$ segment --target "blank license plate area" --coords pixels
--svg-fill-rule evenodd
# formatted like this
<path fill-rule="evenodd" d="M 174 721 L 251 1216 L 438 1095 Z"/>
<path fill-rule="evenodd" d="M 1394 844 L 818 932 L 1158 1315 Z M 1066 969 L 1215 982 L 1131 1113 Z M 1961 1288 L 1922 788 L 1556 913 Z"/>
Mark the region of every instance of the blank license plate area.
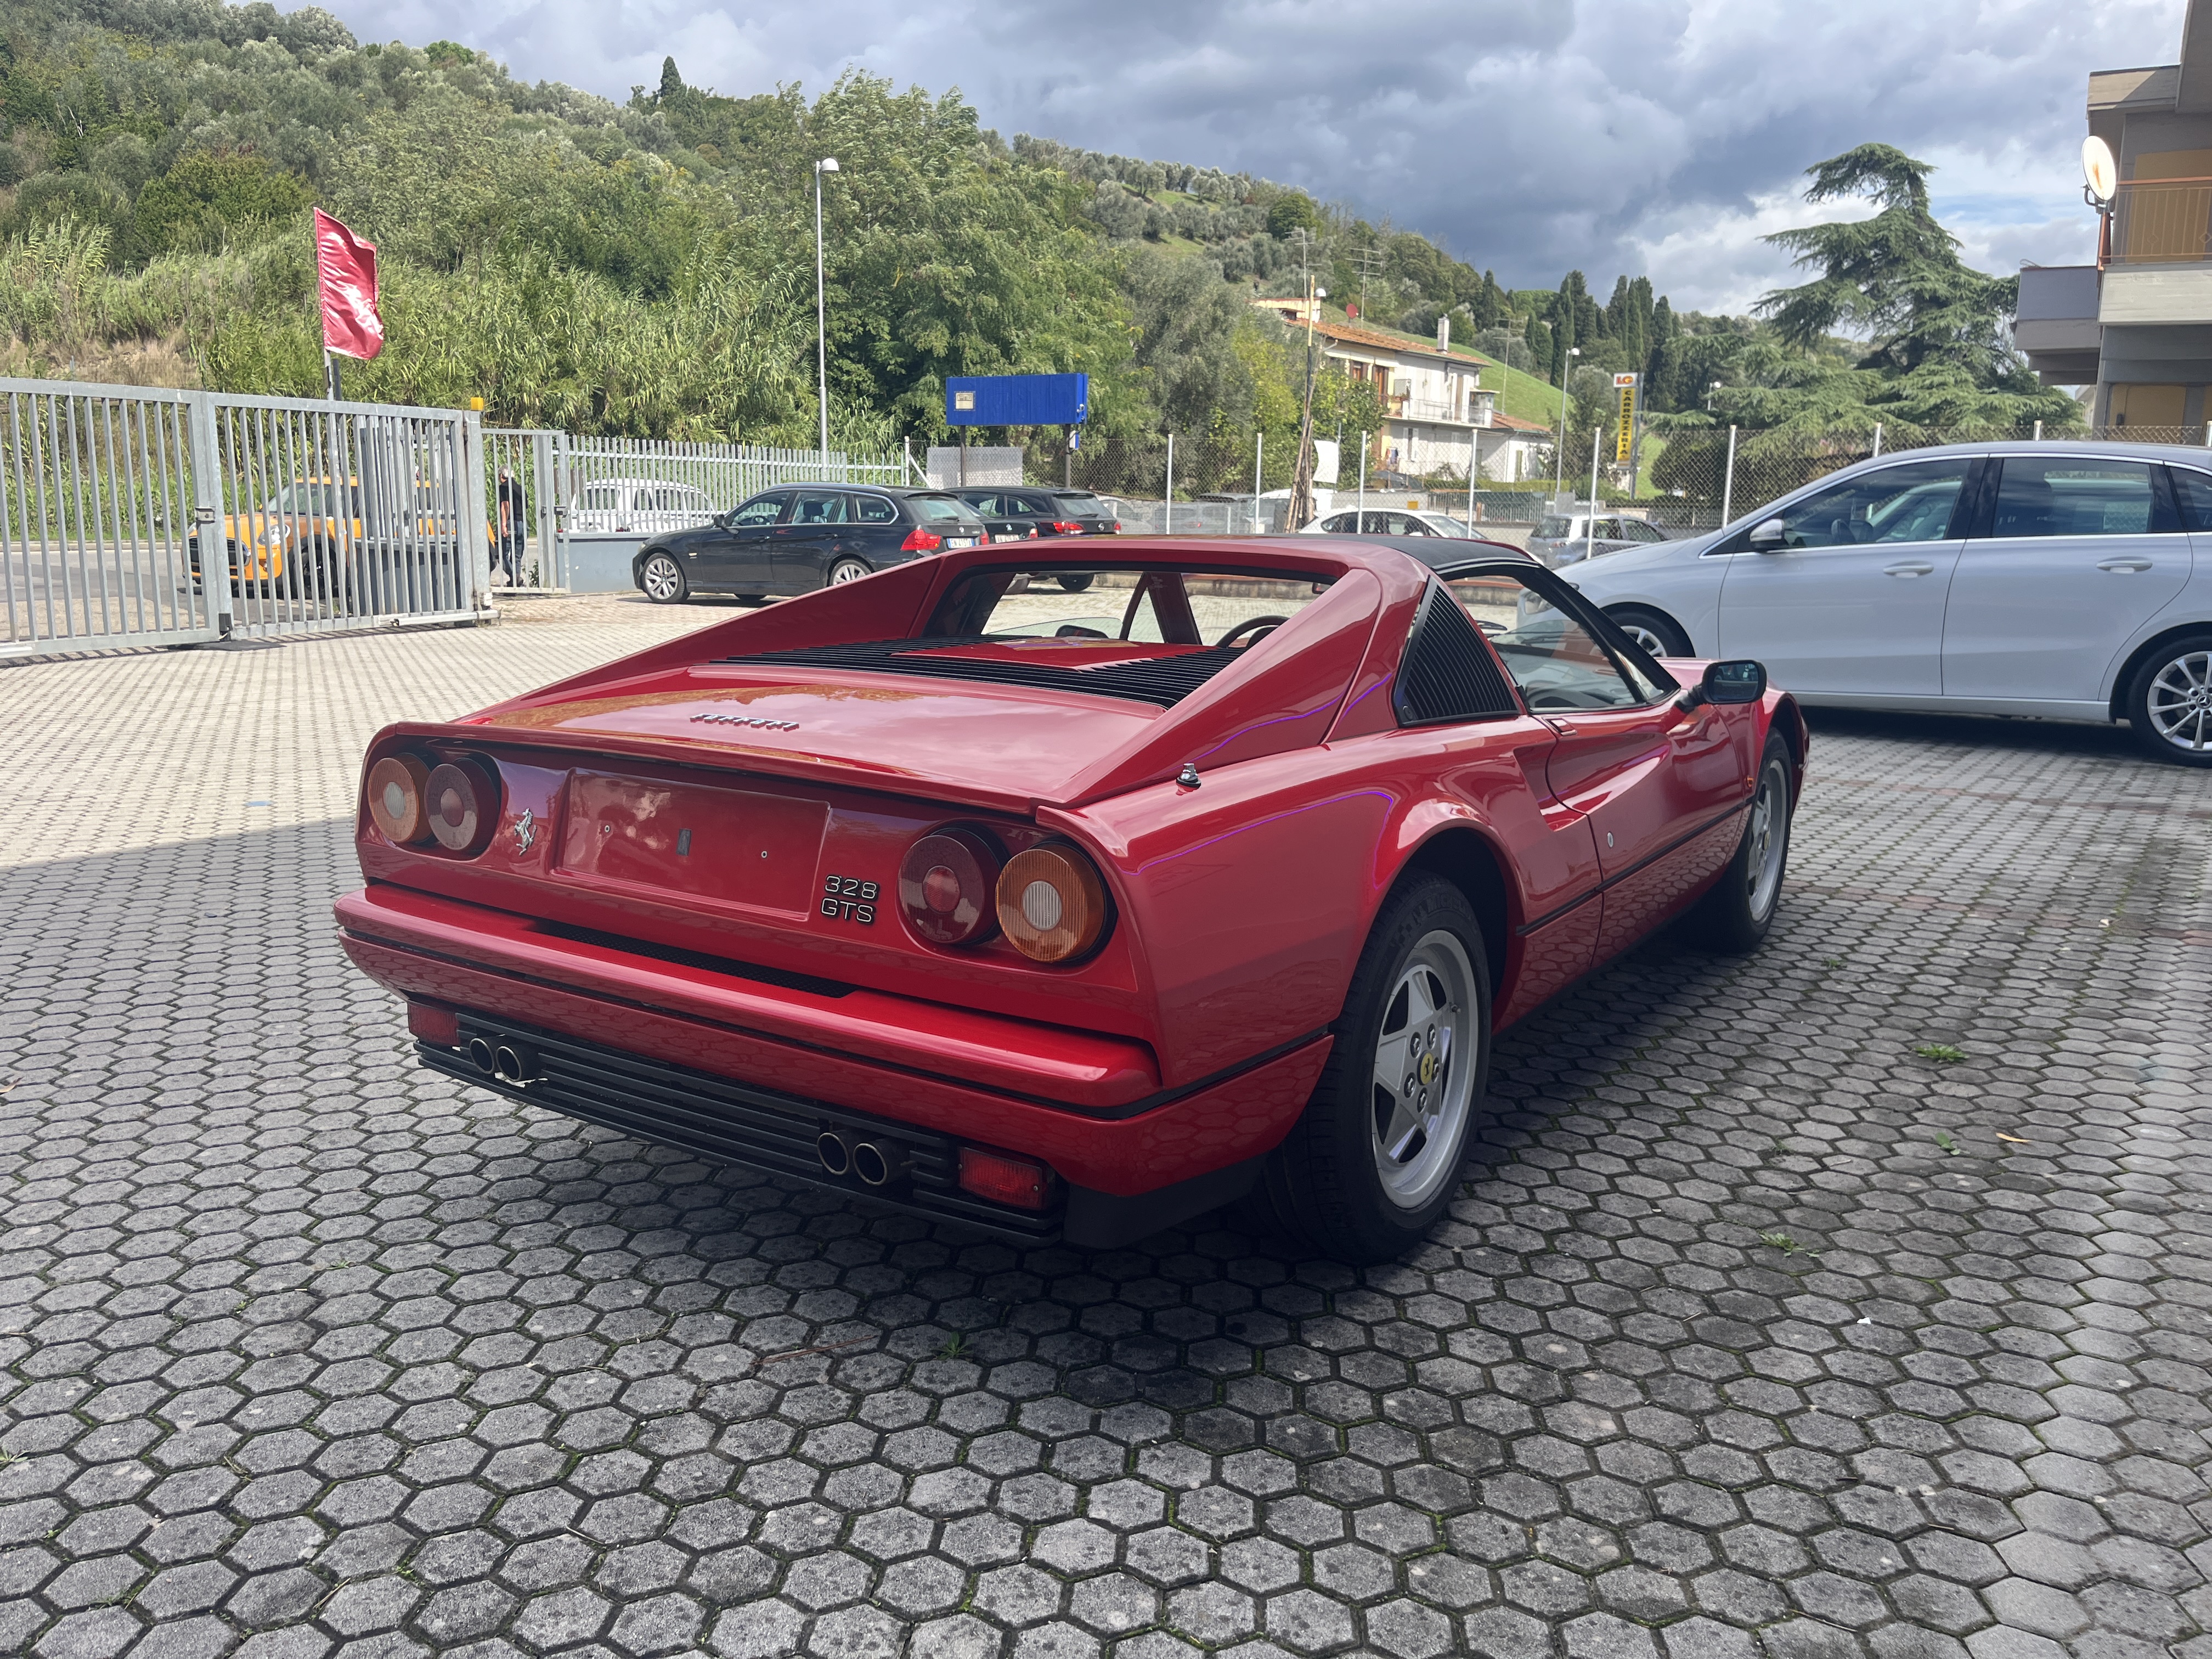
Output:
<path fill-rule="evenodd" d="M 565 874 L 799 915 L 810 912 L 828 810 L 826 804 L 757 793 L 578 771 L 570 775 L 559 866 Z"/>

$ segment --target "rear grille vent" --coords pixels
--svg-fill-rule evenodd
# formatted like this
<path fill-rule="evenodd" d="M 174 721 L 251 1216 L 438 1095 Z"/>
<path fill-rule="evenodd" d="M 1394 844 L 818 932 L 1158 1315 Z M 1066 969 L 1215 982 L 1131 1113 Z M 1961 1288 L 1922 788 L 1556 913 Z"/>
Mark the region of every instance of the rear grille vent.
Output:
<path fill-rule="evenodd" d="M 1048 663 L 917 654 L 981 643 L 975 638 L 957 636 L 826 646 L 718 659 L 718 664 L 769 666 L 834 667 L 1099 695 L 1171 707 L 1241 657 L 1239 648 L 1200 648 L 1170 657 L 1151 658 L 1092 668 L 1067 667 Z"/>
<path fill-rule="evenodd" d="M 1519 713 L 1518 702 L 1492 650 L 1449 588 L 1433 582 L 1409 637 L 1395 693 L 1396 708 L 1401 725 L 1414 726 L 1462 720 L 1513 717 Z"/>

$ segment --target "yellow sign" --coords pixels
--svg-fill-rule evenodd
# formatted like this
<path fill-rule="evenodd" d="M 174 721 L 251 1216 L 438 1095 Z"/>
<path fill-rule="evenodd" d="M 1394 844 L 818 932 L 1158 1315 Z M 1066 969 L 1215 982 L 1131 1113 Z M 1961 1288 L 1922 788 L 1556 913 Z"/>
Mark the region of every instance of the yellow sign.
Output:
<path fill-rule="evenodd" d="M 1634 439 L 1638 376 L 1634 374 L 1616 374 L 1613 378 L 1619 401 L 1615 464 L 1626 464 L 1630 459 Z"/>

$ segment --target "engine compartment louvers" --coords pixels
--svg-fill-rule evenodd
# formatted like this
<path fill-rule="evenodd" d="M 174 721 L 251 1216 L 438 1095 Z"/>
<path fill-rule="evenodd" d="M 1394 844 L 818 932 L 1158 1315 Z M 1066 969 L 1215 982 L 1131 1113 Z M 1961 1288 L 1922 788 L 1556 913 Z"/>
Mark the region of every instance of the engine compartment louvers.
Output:
<path fill-rule="evenodd" d="M 1084 693 L 1172 707 L 1243 656 L 1239 648 L 1206 647 L 1169 657 L 1158 657 L 1085 668 L 994 659 L 924 654 L 988 642 L 969 635 L 833 645 L 714 659 L 717 665 L 839 668 Z"/>
<path fill-rule="evenodd" d="M 1408 640 L 1394 696 L 1401 724 L 1414 726 L 1458 720 L 1512 717 L 1519 713 L 1518 700 L 1492 650 L 1449 587 L 1432 583 Z"/>

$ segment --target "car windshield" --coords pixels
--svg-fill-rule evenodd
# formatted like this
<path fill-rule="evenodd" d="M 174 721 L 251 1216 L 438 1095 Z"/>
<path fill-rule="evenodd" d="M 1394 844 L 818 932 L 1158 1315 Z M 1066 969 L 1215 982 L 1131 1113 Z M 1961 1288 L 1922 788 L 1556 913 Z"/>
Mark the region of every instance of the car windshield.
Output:
<path fill-rule="evenodd" d="M 917 518 L 926 521 L 945 520 L 981 523 L 981 517 L 967 503 L 950 495 L 915 495 L 908 498 L 909 503 Z"/>
<path fill-rule="evenodd" d="M 1097 648 L 1118 645 L 1155 647 L 1139 654 L 1152 656 L 1206 647 L 1242 647 L 1264 637 L 1326 591 L 1327 582 L 1271 572 L 1091 568 L 1074 573 L 1003 568 L 970 571 L 950 589 L 927 627 L 927 638 L 1021 652 L 1083 650 L 1084 660 L 1113 661 L 1128 653 Z"/>
<path fill-rule="evenodd" d="M 337 512 L 338 494 L 336 486 L 327 482 L 295 481 L 281 490 L 264 510 L 276 514 L 333 515 Z"/>

